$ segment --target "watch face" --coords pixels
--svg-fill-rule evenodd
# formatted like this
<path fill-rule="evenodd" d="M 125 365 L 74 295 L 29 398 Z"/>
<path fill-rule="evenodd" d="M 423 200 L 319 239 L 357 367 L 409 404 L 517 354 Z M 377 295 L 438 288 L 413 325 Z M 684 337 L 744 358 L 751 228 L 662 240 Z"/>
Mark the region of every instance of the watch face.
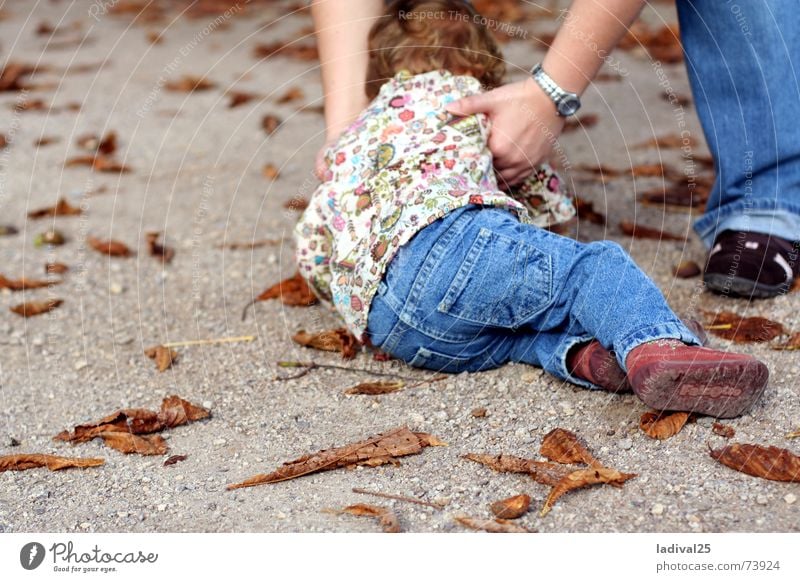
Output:
<path fill-rule="evenodd" d="M 558 111 L 561 116 L 568 116 L 572 115 L 577 112 L 580 107 L 580 102 L 578 98 L 574 97 L 567 97 L 559 102 L 558 107 Z"/>

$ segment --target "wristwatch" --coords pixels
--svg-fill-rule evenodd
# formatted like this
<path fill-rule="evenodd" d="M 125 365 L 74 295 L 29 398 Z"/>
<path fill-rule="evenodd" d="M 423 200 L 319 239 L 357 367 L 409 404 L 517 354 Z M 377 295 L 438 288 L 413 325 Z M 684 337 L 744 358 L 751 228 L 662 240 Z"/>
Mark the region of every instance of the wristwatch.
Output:
<path fill-rule="evenodd" d="M 555 81 L 543 70 L 541 62 L 532 68 L 530 72 L 533 78 L 555 104 L 558 115 L 565 117 L 573 115 L 579 110 L 581 103 L 577 94 L 565 91 L 555 83 Z"/>

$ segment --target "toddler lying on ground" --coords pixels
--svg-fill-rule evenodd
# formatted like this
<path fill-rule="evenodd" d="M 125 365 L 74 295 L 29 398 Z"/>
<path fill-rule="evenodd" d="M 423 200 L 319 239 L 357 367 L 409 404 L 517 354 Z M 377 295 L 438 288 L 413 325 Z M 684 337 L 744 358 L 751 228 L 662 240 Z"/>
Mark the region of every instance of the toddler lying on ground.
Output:
<path fill-rule="evenodd" d="M 510 361 L 529 363 L 579 385 L 616 391 L 631 388 L 643 402 L 659 410 L 685 410 L 722 417 L 737 416 L 747 410 L 765 389 L 769 375 L 765 365 L 753 357 L 707 349 L 668 307 L 661 293 L 618 244 L 605 241 L 583 244 L 540 228 L 570 219 L 575 209 L 562 193 L 558 176 L 546 165 L 537 167 L 521 188 L 505 193 L 498 188 L 487 143 L 489 128 L 484 114 L 458 118 L 445 111 L 447 103 L 498 85 L 505 69 L 496 44 L 468 4 L 454 0 L 393 3 L 371 31 L 367 92 L 372 102 L 327 152 L 328 171 L 295 229 L 299 269 L 316 295 L 339 313 L 355 337 L 415 366 L 455 373 L 491 369 Z"/>

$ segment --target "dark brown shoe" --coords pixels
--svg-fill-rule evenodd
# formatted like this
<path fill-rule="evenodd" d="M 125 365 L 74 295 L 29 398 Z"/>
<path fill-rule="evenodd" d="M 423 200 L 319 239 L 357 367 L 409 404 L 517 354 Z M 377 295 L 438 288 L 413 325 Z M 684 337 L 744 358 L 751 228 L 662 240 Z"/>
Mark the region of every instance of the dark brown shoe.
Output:
<path fill-rule="evenodd" d="M 644 403 L 658 410 L 674 410 L 692 412 L 723 418 L 737 417 L 748 410 L 761 395 L 767 386 L 769 373 L 765 364 L 748 355 L 724 352 L 701 347 L 688 346 L 677 340 L 658 340 L 640 345 L 627 356 L 628 379 L 634 392 Z"/>

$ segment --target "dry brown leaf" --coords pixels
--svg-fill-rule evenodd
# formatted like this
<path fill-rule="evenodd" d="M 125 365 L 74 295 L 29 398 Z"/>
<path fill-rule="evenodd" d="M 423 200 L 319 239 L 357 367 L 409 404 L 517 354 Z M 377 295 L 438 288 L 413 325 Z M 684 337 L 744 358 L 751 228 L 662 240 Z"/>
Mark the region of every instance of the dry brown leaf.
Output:
<path fill-rule="evenodd" d="M 286 57 L 306 61 L 318 60 L 318 52 L 315 44 L 301 43 L 294 41 L 288 41 L 286 42 L 278 41 L 273 43 L 256 45 L 254 49 L 254 56 L 257 58 Z"/>
<path fill-rule="evenodd" d="M 170 263 L 174 257 L 175 253 L 174 248 L 161 245 L 158 240 L 160 236 L 160 232 L 148 232 L 146 235 L 146 240 L 148 247 L 151 256 L 158 258 L 164 263 Z"/>
<path fill-rule="evenodd" d="M 200 77 L 188 75 L 184 75 L 180 79 L 168 82 L 164 84 L 164 88 L 170 91 L 177 92 L 191 92 L 208 90 L 216 86 L 215 84 L 204 77 Z"/>
<path fill-rule="evenodd" d="M 718 313 L 704 312 L 710 319 L 704 327 L 715 335 L 739 343 L 751 343 L 768 342 L 785 333 L 784 327 L 779 323 L 763 317 L 750 317 L 744 318 L 732 312 L 723 311 Z"/>
<path fill-rule="evenodd" d="M 51 300 L 26 302 L 14 306 L 10 308 L 11 311 L 23 317 L 29 317 L 39 315 L 53 310 L 60 306 L 64 301 L 61 299 L 49 299 Z"/>
<path fill-rule="evenodd" d="M 690 416 L 689 412 L 678 412 L 670 413 L 665 416 L 661 413 L 653 412 L 647 412 L 641 415 L 639 426 L 644 433 L 651 438 L 660 440 L 664 440 L 673 436 L 679 432 L 687 422 Z"/>
<path fill-rule="evenodd" d="M 173 363 L 177 361 L 178 355 L 177 351 L 162 345 L 158 345 L 147 349 L 143 352 L 147 357 L 154 360 L 159 372 L 163 372 L 171 367 Z"/>
<path fill-rule="evenodd" d="M 710 449 L 710 454 L 712 458 L 734 470 L 765 479 L 786 482 L 800 482 L 800 457 L 788 450 L 772 446 L 733 443 L 717 449 Z"/>
<path fill-rule="evenodd" d="M 283 241 L 280 239 L 260 239 L 247 242 L 232 242 L 219 245 L 216 247 L 233 250 L 249 250 L 266 246 L 270 246 L 279 244 Z"/>
<path fill-rule="evenodd" d="M 313 334 L 309 334 L 304 330 L 300 330 L 292 336 L 292 340 L 301 345 L 325 351 L 335 351 L 342 352 L 342 359 L 350 359 L 356 356 L 357 351 L 357 347 L 361 345 L 352 333 L 345 327 L 341 327 L 331 330 L 327 330 Z"/>
<path fill-rule="evenodd" d="M 673 268 L 673 275 L 683 279 L 695 277 L 703 272 L 702 270 L 696 262 L 689 260 L 682 262 Z"/>
<path fill-rule="evenodd" d="M 167 467 L 168 466 L 172 466 L 187 459 L 189 455 L 173 455 L 164 461 L 163 466 Z"/>
<path fill-rule="evenodd" d="M 243 322 L 246 317 L 247 311 L 254 303 L 274 299 L 278 299 L 284 304 L 290 306 L 307 307 L 316 304 L 318 300 L 301 274 L 297 272 L 292 276 L 268 288 L 244 307 L 242 315 Z"/>
<path fill-rule="evenodd" d="M 492 503 L 490 507 L 491 511 L 497 518 L 506 519 L 517 519 L 526 513 L 530 506 L 531 499 L 529 495 L 521 494 Z"/>
<path fill-rule="evenodd" d="M 787 341 L 782 344 L 774 345 L 773 344 L 772 349 L 777 350 L 787 350 L 789 351 L 800 350 L 800 331 L 791 335 Z"/>
<path fill-rule="evenodd" d="M 515 523 L 499 519 L 488 519 L 474 518 L 466 516 L 455 516 L 454 520 L 466 527 L 474 530 L 483 531 L 490 533 L 531 533 L 531 531 Z"/>
<path fill-rule="evenodd" d="M 134 253 L 124 243 L 114 240 L 102 240 L 91 236 L 87 236 L 86 240 L 90 247 L 96 251 L 103 254 L 114 257 L 131 257 Z"/>
<path fill-rule="evenodd" d="M 35 66 L 18 63 L 6 62 L 0 70 L 0 92 L 7 91 L 20 91 L 31 88 L 23 82 L 22 78 L 36 72 Z"/>
<path fill-rule="evenodd" d="M 658 229 L 639 225 L 631 221 L 624 220 L 619 223 L 619 228 L 622 233 L 635 238 L 639 238 L 659 240 L 684 241 L 686 237 L 674 234 Z"/>
<path fill-rule="evenodd" d="M 121 409 L 95 422 L 75 426 L 72 432 L 68 431 L 63 431 L 54 437 L 55 440 L 76 443 L 88 442 L 103 433 L 112 432 L 122 432 L 134 434 L 145 434 L 157 432 L 207 418 L 211 416 L 210 410 L 192 404 L 176 395 L 172 395 L 163 399 L 159 412 L 145 409 Z"/>
<path fill-rule="evenodd" d="M 624 484 L 628 480 L 636 476 L 636 474 L 631 474 L 623 473 L 613 469 L 598 465 L 584 469 L 580 469 L 569 474 L 553 487 L 544 504 L 540 513 L 541 516 L 545 516 L 550 510 L 555 502 L 562 496 L 571 491 L 598 484 L 612 484 L 618 486 Z"/>
<path fill-rule="evenodd" d="M 725 438 L 730 438 L 734 437 L 736 432 L 734 428 L 729 425 L 725 425 L 719 422 L 714 422 L 712 426 L 712 430 L 715 435 L 721 436 Z"/>
<path fill-rule="evenodd" d="M 262 175 L 266 178 L 270 180 L 276 180 L 279 176 L 279 171 L 278 167 L 270 163 L 266 163 L 262 169 Z"/>
<path fill-rule="evenodd" d="M 603 214 L 594 210 L 593 203 L 576 196 L 576 209 L 579 220 L 586 220 L 592 223 L 604 226 L 606 225 L 606 216 Z"/>
<path fill-rule="evenodd" d="M 479 407 L 481 408 L 476 408 L 471 411 L 471 416 L 475 418 L 485 418 L 487 415 L 487 409 L 484 407 Z"/>
<path fill-rule="evenodd" d="M 117 139 L 116 132 L 111 131 L 101 138 L 93 134 L 88 134 L 80 136 L 76 140 L 77 145 L 83 149 L 93 152 L 98 152 L 102 154 L 109 155 L 113 154 L 117 148 Z"/>
<path fill-rule="evenodd" d="M 308 207 L 309 201 L 304 198 L 299 196 L 295 196 L 284 203 L 284 208 L 291 210 L 298 211 L 302 211 Z"/>
<path fill-rule="evenodd" d="M 672 148 L 679 149 L 683 147 L 693 148 L 696 144 L 696 140 L 689 135 L 689 136 L 685 138 L 678 134 L 670 134 L 668 135 L 653 138 L 647 141 L 634 146 L 634 149 L 643 149 L 652 147 L 670 149 Z"/>
<path fill-rule="evenodd" d="M 314 454 L 303 456 L 293 461 L 288 462 L 270 474 L 258 474 L 240 483 L 228 485 L 228 490 L 284 481 L 312 473 L 359 465 L 373 467 L 392 462 L 398 457 L 420 453 L 425 447 L 445 445 L 430 434 L 412 432 L 406 427 L 401 427 L 362 441 L 341 447 L 324 450 Z"/>
<path fill-rule="evenodd" d="M 549 432 L 544 438 L 540 450 L 540 454 L 550 460 L 558 463 L 567 464 L 583 463 L 589 465 L 599 465 L 599 463 L 579 441 L 577 435 L 570 431 L 560 428 L 556 428 Z"/>
<path fill-rule="evenodd" d="M 293 102 L 301 100 L 304 98 L 304 92 L 298 87 L 291 87 L 280 97 L 276 99 L 276 102 L 280 104 L 284 104 Z"/>
<path fill-rule="evenodd" d="M 45 263 L 45 274 L 63 274 L 69 271 L 69 267 L 65 264 L 57 262 L 51 263 Z"/>
<path fill-rule="evenodd" d="M 0 149 L 2 149 L 6 147 L 8 143 L 7 139 L 4 134 L 0 134 Z"/>
<path fill-rule="evenodd" d="M 401 380 L 395 381 L 369 381 L 360 383 L 344 391 L 344 394 L 349 395 L 377 395 L 386 394 L 398 391 L 405 387 L 405 382 Z"/>
<path fill-rule="evenodd" d="M 569 468 L 559 464 L 532 460 L 504 454 L 498 455 L 491 455 L 470 453 L 463 457 L 469 460 L 479 463 L 499 472 L 521 473 L 530 475 L 535 481 L 547 485 L 554 486 L 572 471 Z"/>
<path fill-rule="evenodd" d="M 247 103 L 255 99 L 260 97 L 259 95 L 252 93 L 240 91 L 230 91 L 226 94 L 230 98 L 228 105 L 229 108 L 234 108 Z"/>
<path fill-rule="evenodd" d="M 89 167 L 96 171 L 110 173 L 127 173 L 131 171 L 128 167 L 105 155 L 98 153 L 98 154 L 73 157 L 65 162 L 65 167 L 73 167 L 84 166 Z"/>
<path fill-rule="evenodd" d="M 369 504 L 353 504 L 335 513 L 342 514 L 347 514 L 357 516 L 363 516 L 377 518 L 385 533 L 401 533 L 401 529 L 396 515 L 390 509 Z"/>
<path fill-rule="evenodd" d="M 643 45 L 651 59 L 667 64 L 675 64 L 683 61 L 683 52 L 677 24 L 670 24 L 654 30 L 640 21 L 631 26 L 628 33 L 618 44 L 618 48 L 625 50 L 639 50 Z"/>
<path fill-rule="evenodd" d="M 268 136 L 272 135 L 280 126 L 282 122 L 277 116 L 271 114 L 267 114 L 262 119 L 262 127 Z"/>
<path fill-rule="evenodd" d="M 575 131 L 580 128 L 589 129 L 595 126 L 599 120 L 599 115 L 590 113 L 582 115 L 576 118 L 570 117 L 565 124 L 563 129 L 563 133 L 567 133 Z"/>
<path fill-rule="evenodd" d="M 60 138 L 53 136 L 43 136 L 36 140 L 33 144 L 37 147 L 43 147 L 59 142 Z M 0 136 L 0 148 L 2 148 L 2 136 Z"/>
<path fill-rule="evenodd" d="M 102 438 L 105 445 L 125 454 L 156 455 L 163 455 L 169 450 L 166 442 L 160 435 L 148 435 L 140 436 L 128 432 L 114 431 L 96 433 L 96 436 Z"/>
<path fill-rule="evenodd" d="M 58 216 L 74 216 L 82 214 L 82 212 L 80 208 L 70 205 L 66 199 L 62 198 L 58 200 L 55 206 L 38 209 L 28 213 L 28 217 L 32 219 L 50 218 Z"/>
<path fill-rule="evenodd" d="M 0 289 L 7 289 L 11 291 L 21 291 L 31 289 L 37 289 L 59 284 L 61 281 L 55 281 L 35 280 L 24 277 L 14 280 L 6 278 L 4 275 L 0 274 Z"/>
<path fill-rule="evenodd" d="M 98 466 L 104 464 L 104 459 L 94 458 L 83 458 L 65 457 L 47 454 L 17 454 L 13 455 L 0 456 L 0 472 L 9 471 L 21 471 L 34 468 L 45 467 L 51 471 L 55 471 L 70 468 L 85 468 Z"/>

